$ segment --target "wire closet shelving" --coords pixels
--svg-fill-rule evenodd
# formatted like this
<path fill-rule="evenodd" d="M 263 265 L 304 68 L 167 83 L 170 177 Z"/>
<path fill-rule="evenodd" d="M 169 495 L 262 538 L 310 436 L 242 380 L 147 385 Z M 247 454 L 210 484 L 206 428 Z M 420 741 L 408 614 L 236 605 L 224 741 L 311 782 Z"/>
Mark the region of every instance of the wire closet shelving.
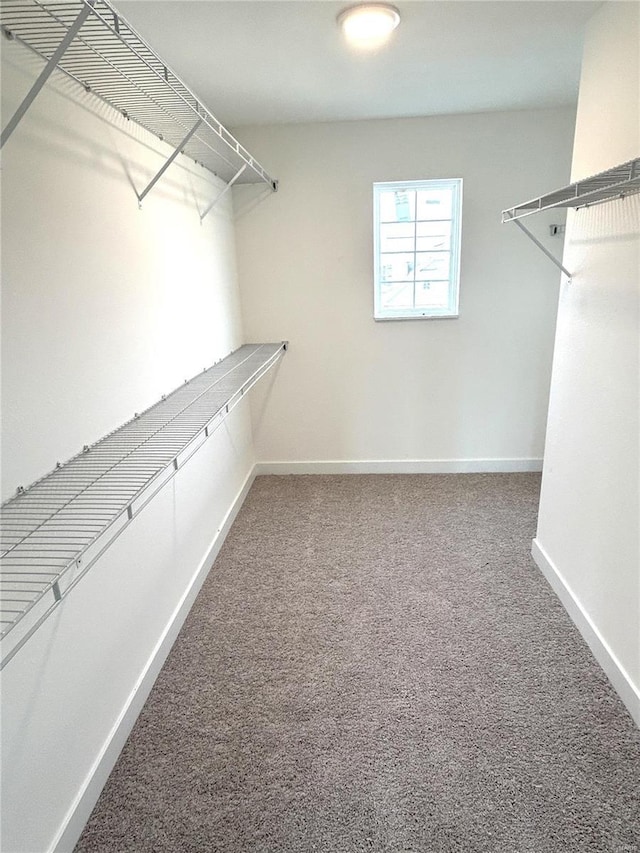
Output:
<path fill-rule="evenodd" d="M 58 68 L 84 88 L 170 145 L 173 152 L 157 175 L 138 196 L 139 202 L 149 192 L 178 154 L 182 152 L 223 180 L 227 185 L 266 182 L 275 192 L 277 183 L 185 84 L 163 61 L 107 0 L 0 0 L 0 23 L 5 37 L 22 43 L 47 63 L 40 75 L 2 132 L 1 145 L 5 143 L 53 71 Z"/>
<path fill-rule="evenodd" d="M 2 505 L 0 523 L 0 609 L 3 667 L 19 650 L 122 531 L 218 427 L 253 384 L 281 359 L 288 343 L 247 344 L 175 390 L 158 403 L 68 461 Z"/>
<path fill-rule="evenodd" d="M 525 217 L 545 210 L 567 208 L 581 208 L 622 198 L 640 192 L 640 158 L 636 158 L 620 165 L 584 179 L 580 180 L 560 189 L 502 211 L 502 223 L 513 222 L 541 249 L 545 255 L 571 279 L 571 274 L 519 220 Z"/>

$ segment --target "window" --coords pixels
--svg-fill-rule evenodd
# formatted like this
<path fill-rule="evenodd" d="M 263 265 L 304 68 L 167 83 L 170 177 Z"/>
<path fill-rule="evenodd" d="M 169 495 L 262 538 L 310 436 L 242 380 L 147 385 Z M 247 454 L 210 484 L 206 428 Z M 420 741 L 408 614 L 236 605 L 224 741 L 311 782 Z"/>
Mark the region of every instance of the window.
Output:
<path fill-rule="evenodd" d="M 460 231 L 462 192 L 462 179 L 374 183 L 374 319 L 388 319 L 454 317 L 458 315 Z"/>

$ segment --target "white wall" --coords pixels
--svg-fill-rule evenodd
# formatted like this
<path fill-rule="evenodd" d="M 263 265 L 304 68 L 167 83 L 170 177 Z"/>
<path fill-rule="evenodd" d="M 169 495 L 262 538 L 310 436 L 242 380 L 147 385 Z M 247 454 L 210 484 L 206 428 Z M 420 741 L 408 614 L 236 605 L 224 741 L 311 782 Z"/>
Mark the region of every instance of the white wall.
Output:
<path fill-rule="evenodd" d="M 253 429 L 258 459 L 270 470 L 442 470 L 535 468 L 541 466 L 559 272 L 514 226 L 500 224 L 501 209 L 568 182 L 574 113 L 564 109 L 396 120 L 242 128 L 243 140 L 281 178 L 280 190 L 274 196 L 257 198 L 254 190 L 239 187 L 235 196 L 239 268 L 245 323 L 249 337 L 290 340 L 291 348 L 267 399 L 256 394 Z M 464 178 L 460 319 L 373 322 L 372 182 L 437 178 Z M 547 223 L 563 220 L 558 213 L 538 218 L 531 226 L 547 241 Z M 548 246 L 560 256 L 562 241 L 548 239 Z"/>
<path fill-rule="evenodd" d="M 83 93 L 72 82 L 56 77 L 56 93 L 50 86 L 39 96 L 3 150 L 2 242 L 3 306 L 3 498 L 117 426 L 242 343 L 242 327 L 236 277 L 233 223 L 225 206 L 215 209 L 200 227 L 198 212 L 217 194 L 218 181 L 186 158 L 180 157 L 144 201 L 140 211 L 131 181 L 140 192 L 161 166 L 170 148 Z M 19 46 L 4 40 L 3 115 L 6 122 L 42 63 L 34 64 Z"/>
<path fill-rule="evenodd" d="M 181 155 L 139 209 L 130 181 L 141 191 L 169 153 L 164 145 L 59 77 L 41 93 L 3 150 L 2 245 L 3 289 L 2 345 L 3 495 L 7 496 L 114 428 L 243 342 L 230 203 L 221 205 L 200 225 L 198 211 L 218 193 L 220 183 Z M 252 472 L 254 458 L 248 407 L 244 401 L 98 562 L 2 672 L 2 850 L 9 852 L 71 849 L 185 613 L 212 560 Z M 42 66 L 16 44 L 3 43 L 3 125 Z"/>
<path fill-rule="evenodd" d="M 539 525 L 533 552 L 562 597 L 640 725 L 640 607 L 639 398 L 640 195 L 574 212 L 569 217 L 564 264 L 574 273 L 572 284 L 563 284 L 560 298 Z M 572 173 L 574 181 L 640 156 L 640 6 L 626 3 L 606 3 L 590 21 L 586 38 L 577 117 Z"/>

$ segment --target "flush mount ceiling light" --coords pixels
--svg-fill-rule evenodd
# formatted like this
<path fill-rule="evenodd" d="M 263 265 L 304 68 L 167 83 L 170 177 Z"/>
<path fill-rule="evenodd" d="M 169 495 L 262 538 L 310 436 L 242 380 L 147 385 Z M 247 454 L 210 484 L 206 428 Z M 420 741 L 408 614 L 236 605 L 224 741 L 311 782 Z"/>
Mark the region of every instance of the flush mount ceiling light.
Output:
<path fill-rule="evenodd" d="M 394 6 L 384 3 L 372 3 L 353 6 L 344 10 L 338 15 L 337 20 L 348 40 L 356 45 L 366 47 L 377 46 L 387 39 L 400 22 L 400 16 L 398 11 Z"/>

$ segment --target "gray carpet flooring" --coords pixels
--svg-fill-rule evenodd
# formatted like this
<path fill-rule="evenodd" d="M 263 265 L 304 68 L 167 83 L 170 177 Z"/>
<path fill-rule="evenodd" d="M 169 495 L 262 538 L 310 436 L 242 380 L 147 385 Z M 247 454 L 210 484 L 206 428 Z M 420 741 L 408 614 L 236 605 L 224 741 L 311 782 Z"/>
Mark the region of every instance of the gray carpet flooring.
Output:
<path fill-rule="evenodd" d="M 259 477 L 255 483 L 165 665 L 75 851 L 210 851 L 282 853 L 381 851 L 409 853 L 637 853 L 640 849 L 640 734 L 530 557 L 540 481 L 536 474 L 483 475 Z"/>

